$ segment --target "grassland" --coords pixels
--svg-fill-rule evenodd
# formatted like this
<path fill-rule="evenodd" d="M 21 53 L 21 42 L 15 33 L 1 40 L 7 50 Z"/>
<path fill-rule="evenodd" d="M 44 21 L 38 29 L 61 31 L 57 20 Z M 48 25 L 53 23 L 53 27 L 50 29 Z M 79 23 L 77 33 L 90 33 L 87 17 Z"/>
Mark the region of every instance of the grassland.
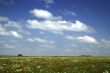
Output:
<path fill-rule="evenodd" d="M 45 57 L 47 56 L 43 57 L 13 57 L 7 56 L 9 57 L 1 56 L 0 59 L 0 73 L 110 73 L 110 57 Z"/>

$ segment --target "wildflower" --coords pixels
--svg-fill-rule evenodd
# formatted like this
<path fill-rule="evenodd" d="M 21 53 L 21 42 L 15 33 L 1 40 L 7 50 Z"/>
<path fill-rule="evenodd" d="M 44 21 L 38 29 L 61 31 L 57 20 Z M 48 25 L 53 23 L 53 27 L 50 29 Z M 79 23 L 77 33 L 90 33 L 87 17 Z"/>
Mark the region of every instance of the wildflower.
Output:
<path fill-rule="evenodd" d="M 19 72 L 23 70 L 19 69 L 16 71 Z"/>
<path fill-rule="evenodd" d="M 106 70 L 102 73 L 108 73 L 110 72 Z"/>
<path fill-rule="evenodd" d="M 3 66 L 1 66 L 0 69 L 3 69 Z"/>
<path fill-rule="evenodd" d="M 43 69 L 39 71 L 41 72 L 45 71 L 43 70 Z"/>
<path fill-rule="evenodd" d="M 5 66 L 7 64 L 2 64 Z"/>
<path fill-rule="evenodd" d="M 37 66 L 37 68 L 40 68 L 40 66 Z"/>

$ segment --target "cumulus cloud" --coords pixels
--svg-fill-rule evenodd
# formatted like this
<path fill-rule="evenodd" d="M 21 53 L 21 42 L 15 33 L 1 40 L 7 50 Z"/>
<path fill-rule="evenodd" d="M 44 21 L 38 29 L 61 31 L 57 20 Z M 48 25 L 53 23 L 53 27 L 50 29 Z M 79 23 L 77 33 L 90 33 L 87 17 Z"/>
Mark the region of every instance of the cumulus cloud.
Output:
<path fill-rule="evenodd" d="M 17 32 L 15 31 L 10 31 L 10 34 L 16 38 L 23 38 L 23 36 Z"/>
<path fill-rule="evenodd" d="M 79 36 L 75 37 L 71 36 L 66 36 L 66 39 L 73 40 L 75 40 L 88 43 L 93 44 L 97 44 L 98 42 L 96 39 L 90 36 L 85 36 L 77 37 Z"/>
<path fill-rule="evenodd" d="M 21 38 L 24 37 L 20 34 L 17 33 L 19 32 L 13 31 L 8 30 L 10 31 L 8 31 L 5 25 L 4 27 L 0 25 L 0 35 L 3 36 L 13 36 L 17 38 Z"/>
<path fill-rule="evenodd" d="M 44 19 L 53 20 L 62 19 L 62 17 L 60 16 L 56 16 L 58 17 L 52 16 L 54 15 L 50 12 L 46 10 L 38 9 L 34 9 L 29 12 L 32 13 L 35 17 Z"/>
<path fill-rule="evenodd" d="M 23 36 L 15 31 L 8 31 L 4 28 L 0 26 L 0 35 L 3 36 L 12 36 L 16 38 L 22 38 Z"/>
<path fill-rule="evenodd" d="M 35 29 L 43 30 L 51 32 L 58 34 L 63 34 L 64 31 L 68 31 L 81 32 L 94 32 L 94 28 L 93 28 L 78 20 L 77 20 L 74 22 L 67 21 L 62 19 L 62 17 L 56 16 L 55 16 L 50 12 L 46 10 L 38 9 L 34 9 L 30 11 L 32 14 L 38 18 L 41 18 L 45 20 L 36 20 L 38 19 L 34 20 L 27 20 L 28 26 L 27 24 L 28 28 Z"/>
<path fill-rule="evenodd" d="M 18 32 L 22 32 L 20 33 L 24 32 L 24 29 L 22 27 L 20 22 L 10 21 L 7 22 L 3 24 L 4 28 L 11 31 L 12 30 L 13 31 L 14 30 Z"/>
<path fill-rule="evenodd" d="M 98 43 L 95 38 L 94 38 L 90 36 L 85 36 L 81 37 L 77 37 L 78 40 L 81 41 L 93 44 L 97 44 Z"/>
<path fill-rule="evenodd" d="M 18 21 L 20 22 L 16 21 L 13 21 L 11 20 L 7 17 L 3 17 L 5 16 L 1 17 L 5 19 L 0 20 L 2 21 L 0 24 L 0 36 L 9 36 L 17 38 L 23 38 L 24 36 L 22 35 L 30 35 L 31 33 L 32 32 L 26 29 L 25 30 L 25 26 L 22 26 L 22 22 Z M 3 21 L 4 21 L 4 22 L 3 23 Z M 14 31 L 14 32 L 13 33 L 13 31 Z"/>
<path fill-rule="evenodd" d="M 22 34 L 30 35 L 32 33 L 24 28 L 26 26 L 22 26 L 22 23 L 21 22 L 9 21 L 8 22 L 4 24 L 4 28 L 6 28 L 8 30 L 13 31 L 13 30 L 18 32 Z"/>
<path fill-rule="evenodd" d="M 3 25 L 5 26 L 3 27 L 11 28 L 11 27 L 19 29 L 23 28 L 21 27 L 19 22 L 9 21 Z"/>
<path fill-rule="evenodd" d="M 88 26 L 87 25 L 83 23 L 78 20 L 74 21 L 76 22 L 71 22 L 63 20 L 62 21 L 60 20 L 53 21 L 49 20 L 40 21 L 36 20 L 29 20 L 27 21 L 28 25 L 28 28 L 34 29 L 38 29 L 48 31 L 59 33 L 57 32 L 62 33 L 65 31 L 69 31 L 80 32 L 93 32 L 93 28 Z"/>
<path fill-rule="evenodd" d="M 56 43 L 54 41 L 50 41 L 45 39 L 39 38 L 31 38 L 27 39 L 29 42 L 33 42 L 44 43 L 52 43 L 50 44 Z"/>
<path fill-rule="evenodd" d="M 0 16 L 0 22 L 5 22 L 9 21 L 9 18 L 8 17 Z"/>

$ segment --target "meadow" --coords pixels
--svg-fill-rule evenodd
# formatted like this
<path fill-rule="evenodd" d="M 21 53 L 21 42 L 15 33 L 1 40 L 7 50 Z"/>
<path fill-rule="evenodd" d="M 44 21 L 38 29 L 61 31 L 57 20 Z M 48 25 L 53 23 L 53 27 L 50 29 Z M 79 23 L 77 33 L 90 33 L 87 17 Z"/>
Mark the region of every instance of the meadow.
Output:
<path fill-rule="evenodd" d="M 25 56 L 21 57 L 13 56 L 1 56 L 0 59 L 0 73 L 110 73 L 110 57 L 82 57 L 66 56 L 67 57 L 63 56 L 59 57 L 55 56 L 34 56 L 36 57 L 30 56 L 31 57 Z"/>

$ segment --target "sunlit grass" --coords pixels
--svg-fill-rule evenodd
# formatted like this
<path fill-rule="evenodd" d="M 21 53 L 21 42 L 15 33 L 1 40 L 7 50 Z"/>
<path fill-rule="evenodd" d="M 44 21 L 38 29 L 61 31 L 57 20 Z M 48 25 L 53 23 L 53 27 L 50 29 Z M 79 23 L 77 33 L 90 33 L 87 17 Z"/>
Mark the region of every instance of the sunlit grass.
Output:
<path fill-rule="evenodd" d="M 68 57 L 70 56 L 66 57 L 48 57 L 44 56 L 46 57 L 0 57 L 0 73 L 110 73 L 110 57 Z"/>

